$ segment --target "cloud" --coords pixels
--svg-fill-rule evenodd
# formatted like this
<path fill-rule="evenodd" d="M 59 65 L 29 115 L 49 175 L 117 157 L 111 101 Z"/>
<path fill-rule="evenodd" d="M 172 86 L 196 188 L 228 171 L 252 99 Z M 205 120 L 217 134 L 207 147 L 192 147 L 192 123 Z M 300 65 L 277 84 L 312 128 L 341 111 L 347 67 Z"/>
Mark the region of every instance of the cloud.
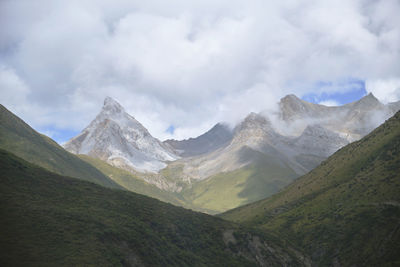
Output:
<path fill-rule="evenodd" d="M 25 100 L 29 92 L 28 86 L 18 76 L 13 69 L 8 68 L 8 67 L 0 65 L 0 87 L 3 93 L 2 98 L 5 102 L 13 103 L 17 102 L 21 100 L 25 102 Z"/>
<path fill-rule="evenodd" d="M 331 106 L 338 106 L 341 104 L 339 103 L 335 100 L 327 100 L 319 102 L 320 105 Z"/>
<path fill-rule="evenodd" d="M 385 79 L 367 80 L 366 87 L 367 91 L 372 93 L 378 98 L 385 103 L 394 102 L 399 100 L 400 98 L 400 78 L 394 78 L 390 79 Z"/>
<path fill-rule="evenodd" d="M 366 81 L 368 89 L 385 102 L 399 99 L 399 92 L 376 81 L 383 81 L 387 84 L 400 79 L 400 6 L 397 0 L 374 1 L 346 0 L 332 2 L 309 0 L 299 2 L 250 0 L 192 1 L 174 0 L 166 2 L 157 0 L 141 1 L 118 0 L 114 1 L 96 0 L 77 1 L 23 0 L 19 1 L 5 0 L 0 2 L 0 56 L 3 73 L 0 83 L 7 83 L 12 75 L 21 91 L 13 96 L 13 86 L 1 86 L 0 102 L 9 107 L 25 106 L 18 114 L 39 129 L 59 129 L 78 131 L 88 124 L 100 109 L 105 96 L 114 97 L 154 135 L 161 138 L 184 138 L 201 134 L 218 121 L 227 121 L 233 124 L 250 112 L 271 109 L 280 98 L 289 93 L 294 93 L 301 97 L 311 93 L 316 95 L 342 93 L 353 90 L 352 79 Z M 171 124 L 176 128 L 173 133 L 166 131 Z M 314 86 L 319 83 L 331 86 Z"/>

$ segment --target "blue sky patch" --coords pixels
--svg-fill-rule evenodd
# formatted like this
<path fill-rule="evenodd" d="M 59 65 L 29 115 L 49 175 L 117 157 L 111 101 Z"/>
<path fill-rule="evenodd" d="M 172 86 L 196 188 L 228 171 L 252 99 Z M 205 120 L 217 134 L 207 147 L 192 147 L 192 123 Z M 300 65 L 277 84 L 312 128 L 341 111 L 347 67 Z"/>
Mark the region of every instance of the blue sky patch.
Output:
<path fill-rule="evenodd" d="M 58 144 L 62 144 L 66 142 L 73 137 L 74 137 L 80 133 L 81 132 L 67 129 L 60 129 L 50 126 L 46 126 L 48 127 L 43 127 L 37 131 L 41 132 L 40 133 L 44 134 L 49 137 L 56 141 Z"/>
<path fill-rule="evenodd" d="M 175 129 L 174 125 L 171 125 L 164 131 L 171 134 L 174 134 Z"/>
<path fill-rule="evenodd" d="M 340 105 L 341 105 L 356 101 L 363 97 L 367 94 L 365 87 L 365 82 L 361 80 L 354 79 L 350 79 L 343 82 L 333 83 L 335 82 L 325 82 L 321 81 L 316 83 L 312 89 L 313 92 L 318 91 L 322 93 L 310 93 L 303 95 L 302 99 L 308 102 L 314 103 L 329 102 L 335 102 Z"/>

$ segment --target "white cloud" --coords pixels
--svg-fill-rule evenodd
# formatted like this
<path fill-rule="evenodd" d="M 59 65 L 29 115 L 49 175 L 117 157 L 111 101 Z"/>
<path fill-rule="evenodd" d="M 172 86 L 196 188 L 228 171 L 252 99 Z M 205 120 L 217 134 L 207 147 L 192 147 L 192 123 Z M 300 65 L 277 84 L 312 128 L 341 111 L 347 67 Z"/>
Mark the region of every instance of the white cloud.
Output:
<path fill-rule="evenodd" d="M 334 100 L 324 100 L 326 101 L 322 101 L 317 104 L 328 106 L 339 106 L 340 104 L 340 103 Z"/>
<path fill-rule="evenodd" d="M 6 105 L 6 107 L 16 114 L 27 115 L 23 112 L 27 110 L 27 97 L 30 91 L 28 87 L 15 72 L 16 71 L 12 69 L 3 65 L 0 65 L 0 100 L 2 104 Z"/>
<path fill-rule="evenodd" d="M 366 89 L 367 91 L 372 93 L 379 99 L 385 103 L 394 102 L 399 100 L 400 98 L 400 78 L 393 78 L 391 79 L 385 79 L 367 80 L 366 85 Z"/>
<path fill-rule="evenodd" d="M 176 126 L 174 137 L 180 138 L 198 135 L 218 121 L 227 120 L 233 123 L 249 112 L 271 108 L 285 94 L 294 93 L 300 96 L 312 92 L 318 95 L 322 93 L 346 92 L 352 89 L 344 81 L 349 78 L 366 79 L 368 88 L 376 81 L 400 80 L 400 3 L 395 0 L 376 1 L 358 0 L 324 1 L 308 0 L 299 2 L 290 0 L 280 1 L 243 0 L 195 1 L 174 0 L 166 2 L 158 0 L 140 1 L 117 0 L 112 2 L 103 0 L 68 1 L 38 0 L 33 2 L 28 0 L 5 0 L 0 2 L 0 58 L 4 68 L 12 71 L 27 89 L 24 94 L 17 94 L 11 99 L 13 88 L 2 86 L 1 102 L 8 107 L 21 102 L 34 116 L 24 113 L 35 128 L 50 125 L 59 128 L 79 130 L 86 126 L 99 110 L 105 96 L 114 97 L 155 135 L 161 138 L 173 137 L 164 132 L 171 125 Z M 380 85 L 373 92 L 378 97 L 387 102 L 399 97 L 396 91 Z M 335 85 L 315 88 L 314 84 L 320 81 L 331 81 Z"/>

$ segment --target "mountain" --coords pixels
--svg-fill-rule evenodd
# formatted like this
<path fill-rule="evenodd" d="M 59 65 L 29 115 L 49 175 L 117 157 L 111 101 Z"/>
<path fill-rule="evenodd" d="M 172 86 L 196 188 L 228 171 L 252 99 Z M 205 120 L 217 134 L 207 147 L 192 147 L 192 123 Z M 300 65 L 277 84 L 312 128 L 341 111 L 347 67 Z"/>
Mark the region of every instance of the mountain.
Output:
<path fill-rule="evenodd" d="M 172 150 L 151 135 L 146 128 L 141 125 L 137 120 L 125 112 L 122 106 L 110 97 L 106 97 L 102 110 L 92 122 L 77 136 L 73 138 L 64 145 L 65 149 L 76 154 L 84 154 L 101 159 L 115 166 L 130 170 L 145 172 L 156 172 L 167 166 L 165 162 L 175 160 L 179 158 Z"/>
<path fill-rule="evenodd" d="M 281 99 L 279 106 L 279 116 L 283 123 L 282 128 L 291 130 L 295 134 L 301 132 L 310 124 L 319 124 L 325 128 L 337 133 L 344 137 L 350 142 L 357 140 L 364 136 L 380 125 L 386 119 L 394 115 L 394 113 L 400 109 L 400 101 L 395 103 L 391 103 L 387 105 L 380 103 L 378 99 L 371 93 L 357 101 L 345 105 L 339 106 L 329 107 L 317 104 L 310 103 L 300 99 L 294 95 L 289 95 Z"/>
<path fill-rule="evenodd" d="M 227 125 L 222 123 L 215 124 L 215 126 L 205 133 L 195 138 L 188 138 L 190 139 L 180 141 L 171 139 L 163 142 L 172 147 L 180 156 L 184 157 L 188 157 L 195 156 L 212 152 L 225 145 L 231 141 L 232 137 L 232 132 Z"/>
<path fill-rule="evenodd" d="M 79 266 L 83 265 L 104 266 L 186 266 L 190 265 L 205 266 L 310 266 L 309 260 L 298 250 L 273 236 L 204 214 L 194 212 L 167 204 L 148 197 L 125 191 L 108 189 L 91 183 L 55 174 L 27 162 L 3 150 L 0 150 L 0 213 L 0 266 Z"/>
<path fill-rule="evenodd" d="M 396 266 L 400 264 L 400 257 L 398 253 L 400 246 L 400 111 L 382 125 L 360 140 L 346 146 L 338 151 L 309 173 L 297 179 L 279 193 L 269 198 L 227 212 L 220 217 L 266 230 L 271 230 L 306 250 L 316 266 Z"/>
<path fill-rule="evenodd" d="M 369 132 L 394 113 L 400 102 L 384 105 L 370 94 L 357 101 L 338 107 L 331 107 L 310 103 L 300 99 L 294 95 L 288 95 L 280 100 L 279 109 L 276 113 L 251 113 L 232 129 L 222 123 L 216 125 L 206 133 L 196 138 L 181 141 L 167 140 L 162 143 L 154 138 L 116 102 L 107 98 L 102 111 L 89 127 L 65 146 L 71 152 L 84 154 L 107 161 L 114 166 L 124 168 L 143 181 L 156 186 L 161 190 L 170 192 L 171 198 L 179 197 L 184 206 L 214 214 L 259 200 L 272 195 L 298 177 L 307 173 L 336 151 L 349 143 L 359 139 Z M 160 147 L 175 156 L 175 160 L 155 159 L 153 155 L 146 158 L 148 166 L 154 163 L 159 167 L 145 170 L 135 163 L 143 157 L 141 153 L 161 149 L 140 149 L 138 145 L 146 142 Z M 147 132 L 146 136 L 150 136 L 148 141 L 126 137 L 133 128 L 140 132 Z M 133 121 L 134 126 L 127 127 L 127 121 Z M 113 131 L 108 128 L 109 121 L 112 121 Z M 146 134 L 136 134 L 141 137 Z M 126 149 L 132 146 L 136 149 Z M 112 108 L 106 108 L 110 104 Z"/>
<path fill-rule="evenodd" d="M 38 165 L 59 174 L 87 180 L 104 186 L 116 188 L 121 188 L 118 184 L 114 182 L 91 165 L 83 161 L 76 156 L 66 151 L 54 141 L 46 136 L 40 134 L 34 130 L 22 120 L 9 111 L 2 105 L 0 105 L 0 149 L 4 149 L 11 152 L 27 161 Z"/>
<path fill-rule="evenodd" d="M 173 168 L 181 170 L 173 174 L 178 177 L 190 177 L 190 186 L 182 191 L 183 198 L 194 206 L 206 209 L 211 213 L 216 213 L 259 200 L 275 193 L 299 176 L 304 174 L 317 165 L 339 147 L 347 144 L 346 139 L 318 125 L 312 125 L 306 128 L 299 137 L 289 137 L 278 134 L 269 120 L 260 114 L 252 113 L 243 120 L 234 130 L 233 138 L 229 144 L 211 153 L 191 158 L 184 158 L 170 164 L 167 169 Z"/>

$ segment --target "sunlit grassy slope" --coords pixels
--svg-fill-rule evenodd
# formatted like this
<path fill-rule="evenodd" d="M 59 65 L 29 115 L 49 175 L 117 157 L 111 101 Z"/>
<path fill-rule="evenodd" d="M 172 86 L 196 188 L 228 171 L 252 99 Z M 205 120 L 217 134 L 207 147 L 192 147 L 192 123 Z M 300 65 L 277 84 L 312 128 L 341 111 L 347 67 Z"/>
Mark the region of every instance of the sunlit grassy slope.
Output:
<path fill-rule="evenodd" d="M 27 161 L 38 165 L 59 174 L 83 179 L 109 187 L 122 188 L 98 170 L 89 164 L 83 161 L 76 156 L 66 151 L 54 141 L 46 136 L 38 133 L 23 121 L 6 109 L 4 106 L 0 105 L 0 148 L 11 152 Z"/>
<path fill-rule="evenodd" d="M 185 202 L 181 199 L 175 193 L 162 190 L 155 186 L 145 182 L 141 178 L 136 176 L 130 172 L 119 168 L 114 167 L 103 161 L 102 160 L 85 155 L 78 155 L 81 159 L 89 163 L 94 166 L 104 174 L 108 176 L 112 180 L 126 189 L 133 192 L 149 196 L 175 205 L 184 206 Z"/>
<path fill-rule="evenodd" d="M 345 266 L 391 266 L 400 265 L 400 112 L 364 138 L 341 149 L 315 169 L 308 174 L 300 178 L 279 193 L 267 199 L 232 210 L 222 215 L 223 218 L 268 230 L 271 230 L 303 247 L 310 254 L 317 265 L 333 265 L 339 263 Z"/>
<path fill-rule="evenodd" d="M 254 266 L 258 265 L 271 266 L 300 266 L 306 263 L 300 254 L 277 239 L 263 233 L 243 228 L 233 223 L 211 216 L 186 210 L 145 196 L 122 190 L 105 188 L 85 181 L 61 176 L 31 164 L 1 149 L 0 152 L 0 266 Z"/>
<path fill-rule="evenodd" d="M 259 200 L 272 195 L 295 179 L 298 175 L 288 166 L 284 166 L 275 163 L 274 159 L 259 152 L 253 150 L 248 152 L 253 156 L 257 155 L 257 160 L 252 164 L 232 172 L 226 172 L 220 173 L 202 181 L 193 184 L 191 188 L 184 190 L 182 194 L 184 199 L 190 203 L 195 207 L 200 207 L 209 210 L 213 213 L 221 212 L 246 204 Z"/>
<path fill-rule="evenodd" d="M 130 172 L 114 167 L 101 160 L 84 155 L 79 155 L 80 158 L 86 161 L 94 166 L 114 181 L 128 190 L 153 197 L 163 201 L 195 210 L 215 214 L 246 204 L 262 199 L 275 193 L 296 178 L 297 174 L 288 166 L 283 166 L 279 164 L 274 164 L 275 160 L 257 151 L 251 150 L 252 156 L 257 158 L 253 164 L 232 172 L 226 172 L 220 173 L 200 182 L 194 182 L 189 185 L 179 181 L 178 177 L 182 174 L 182 166 L 177 164 L 173 164 L 161 171 L 162 178 L 171 181 L 178 181 L 178 185 L 182 186 L 183 190 L 179 192 L 172 192 L 161 190 L 155 186 L 144 182 L 140 175 L 136 176 Z"/>

